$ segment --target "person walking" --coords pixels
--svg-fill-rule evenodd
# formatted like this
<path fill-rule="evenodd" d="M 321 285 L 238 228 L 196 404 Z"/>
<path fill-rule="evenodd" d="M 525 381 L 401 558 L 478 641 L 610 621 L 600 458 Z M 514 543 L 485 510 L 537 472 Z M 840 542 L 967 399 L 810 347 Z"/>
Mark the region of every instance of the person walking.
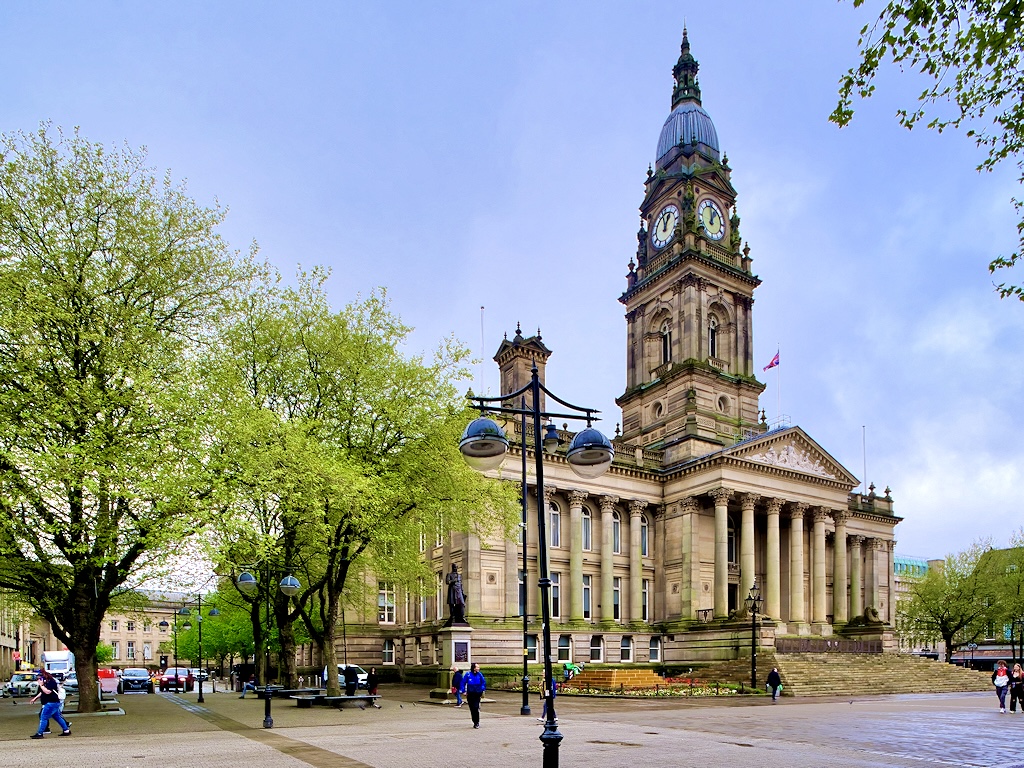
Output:
<path fill-rule="evenodd" d="M 38 693 L 30 699 L 31 703 L 39 699 L 42 703 L 38 731 L 30 737 L 36 739 L 45 738 L 45 734 L 48 730 L 49 721 L 53 717 L 62 728 L 62 736 L 71 736 L 70 724 L 63 717 L 60 711 L 60 701 L 58 695 L 58 682 L 48 671 L 40 670 L 38 676 Z"/>
<path fill-rule="evenodd" d="M 478 663 L 473 663 L 469 672 L 464 675 L 462 679 L 462 689 L 465 691 L 473 723 L 474 728 L 480 728 L 479 715 L 480 701 L 486 689 L 486 681 L 484 676 L 480 671 Z"/>
<path fill-rule="evenodd" d="M 541 693 L 542 703 L 542 716 L 536 719 L 542 723 L 547 721 L 548 707 L 548 700 L 547 691 L 542 687 Z M 551 693 L 551 698 L 552 702 L 557 695 L 559 686 L 558 681 L 553 679 L 553 687 Z M 556 716 L 554 722 L 558 722 Z"/>
<path fill-rule="evenodd" d="M 460 708 L 463 706 L 462 693 L 462 687 L 464 675 L 462 671 L 454 664 L 451 669 L 452 673 L 453 673 L 452 680 L 451 692 L 455 694 L 456 698 L 456 708 Z"/>
<path fill-rule="evenodd" d="M 999 660 L 996 665 L 991 677 L 992 681 L 995 686 L 1000 706 L 1000 713 L 1005 713 L 1005 703 L 1006 695 L 1010 680 L 1005 660 Z"/>
<path fill-rule="evenodd" d="M 379 684 L 379 678 L 375 667 L 372 666 L 367 676 L 367 692 L 372 695 L 376 695 Z"/>
<path fill-rule="evenodd" d="M 344 670 L 345 692 L 345 696 L 355 696 L 358 685 L 358 669 L 353 665 L 346 665 Z"/>
<path fill-rule="evenodd" d="M 777 700 L 778 693 L 782 686 L 781 679 L 777 668 L 773 668 L 767 678 L 766 682 L 771 691 L 773 703 Z"/>
<path fill-rule="evenodd" d="M 1024 712 L 1024 670 L 1019 663 L 1015 663 L 1009 677 L 1010 711 L 1012 713 L 1016 712 L 1016 706 L 1019 701 L 1021 705 L 1021 711 Z"/>

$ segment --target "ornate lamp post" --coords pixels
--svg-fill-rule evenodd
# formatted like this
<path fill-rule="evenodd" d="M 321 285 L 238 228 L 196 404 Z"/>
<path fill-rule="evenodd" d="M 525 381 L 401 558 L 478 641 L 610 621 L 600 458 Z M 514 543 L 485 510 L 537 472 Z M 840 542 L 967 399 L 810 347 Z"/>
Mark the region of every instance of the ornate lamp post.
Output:
<path fill-rule="evenodd" d="M 196 599 L 197 607 L 198 643 L 199 668 L 198 685 L 198 694 L 197 703 L 204 703 L 203 680 L 204 669 L 203 664 L 202 639 L 202 624 L 203 620 L 202 609 L 202 595 L 198 594 Z M 215 606 L 209 611 L 208 615 L 212 617 L 221 614 Z M 188 618 L 183 625 L 184 631 L 190 631 L 192 626 Z M 187 613 L 186 608 L 184 605 L 179 613 Z"/>
<path fill-rule="evenodd" d="M 756 690 L 757 686 L 757 664 L 756 659 L 757 637 L 757 615 L 761 608 L 763 601 L 756 583 L 749 590 L 748 596 L 745 600 L 745 604 L 751 615 L 752 626 L 751 641 L 751 687 Z"/>
<path fill-rule="evenodd" d="M 573 437 L 566 456 L 572 470 L 583 479 L 594 479 L 608 470 L 614 457 L 614 450 L 609 439 L 590 425 L 599 411 L 573 405 L 557 397 L 540 383 L 537 366 L 534 362 L 529 383 L 517 391 L 495 398 L 471 397 L 482 415 L 468 425 L 460 441 L 460 450 L 470 467 L 479 471 L 493 470 L 500 466 L 508 449 L 509 442 L 502 428 L 485 414 L 498 414 L 523 417 L 523 516 L 525 521 L 527 497 L 526 491 L 525 426 L 527 417 L 532 419 L 538 509 L 538 556 L 546 699 L 546 718 L 542 735 L 544 768 L 557 768 L 559 759 L 558 749 L 563 736 L 558 732 L 554 706 L 554 680 L 551 655 L 550 612 L 550 587 L 545 517 L 548 512 L 544 493 L 542 444 L 550 453 L 557 449 L 559 442 L 557 432 L 551 424 L 542 440 L 541 421 L 556 418 L 587 421 L 587 427 Z M 572 413 L 542 412 L 540 405 L 542 392 Z M 512 402 L 522 396 L 522 408 L 504 407 L 503 402 Z M 526 393 L 531 395 L 531 406 L 526 406 Z M 524 661 L 524 701 L 527 675 Z"/>
<path fill-rule="evenodd" d="M 971 652 L 971 660 L 970 664 L 972 669 L 974 669 L 974 654 L 978 647 L 977 643 L 972 642 L 967 645 L 967 649 Z"/>
<path fill-rule="evenodd" d="M 268 587 L 265 593 L 265 607 L 267 619 L 267 631 L 265 639 L 265 676 L 269 678 L 270 658 L 270 632 L 272 627 L 269 584 L 271 579 L 271 569 L 268 565 L 264 570 Z M 258 589 L 258 579 L 248 571 L 243 571 L 236 580 L 236 585 L 240 591 L 247 595 L 251 595 Z M 279 590 L 285 595 L 290 598 L 299 592 L 302 584 L 291 574 L 284 577 L 278 585 Z M 263 727 L 268 729 L 273 727 L 273 720 L 271 714 L 271 692 L 269 688 L 269 679 L 264 679 L 264 688 L 265 712 Z"/>

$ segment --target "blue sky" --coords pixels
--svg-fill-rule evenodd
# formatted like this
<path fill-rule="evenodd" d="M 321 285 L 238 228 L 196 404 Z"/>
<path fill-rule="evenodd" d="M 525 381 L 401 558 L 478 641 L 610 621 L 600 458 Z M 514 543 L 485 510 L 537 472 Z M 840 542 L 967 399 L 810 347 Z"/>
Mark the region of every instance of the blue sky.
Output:
<path fill-rule="evenodd" d="M 5 3 L 0 52 L 6 83 L 0 131 L 32 130 L 42 120 L 80 128 L 90 140 L 147 147 L 153 165 L 186 179 L 195 198 L 230 207 L 223 233 L 238 250 L 253 242 L 287 276 L 316 263 L 331 266 L 330 291 L 337 306 L 386 285 L 396 310 L 415 330 L 409 351 L 428 351 L 450 333 L 486 357 L 474 388 L 498 388 L 492 356 L 505 332 L 540 330 L 551 350 L 547 384 L 566 400 L 603 409 L 609 434 L 620 417 L 613 399 L 624 390 L 625 328 L 619 297 L 634 248 L 643 183 L 669 105 L 684 16 L 707 109 L 732 166 L 743 230 L 763 285 L 755 292 L 755 363 L 763 367 L 781 347 L 781 410 L 859 477 L 863 474 L 862 427 L 866 427 L 867 478 L 881 489 L 891 485 L 900 516 L 897 552 L 934 558 L 983 536 L 1002 546 L 1019 521 L 1023 305 L 996 298 L 985 264 L 1014 248 L 1016 231 L 1010 197 L 1020 192 L 1011 166 L 983 176 L 973 170 L 983 156 L 963 134 L 902 130 L 892 116 L 924 87 L 889 70 L 847 130 L 828 124 L 840 75 L 856 61 L 856 34 L 879 4 L 855 10 L 850 2 L 454 2 Z M 777 377 L 769 371 L 762 403 L 772 420 L 777 416 Z"/>

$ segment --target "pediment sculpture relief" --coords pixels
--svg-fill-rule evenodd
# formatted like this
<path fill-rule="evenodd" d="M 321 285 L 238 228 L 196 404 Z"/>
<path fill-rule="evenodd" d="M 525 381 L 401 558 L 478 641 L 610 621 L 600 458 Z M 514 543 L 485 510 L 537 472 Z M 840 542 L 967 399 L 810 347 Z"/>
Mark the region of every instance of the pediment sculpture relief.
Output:
<path fill-rule="evenodd" d="M 835 479 L 836 475 L 828 472 L 820 460 L 815 459 L 805 451 L 801 451 L 791 444 L 777 447 L 773 446 L 763 453 L 750 455 L 742 457 L 749 461 L 794 469 L 830 479 Z"/>

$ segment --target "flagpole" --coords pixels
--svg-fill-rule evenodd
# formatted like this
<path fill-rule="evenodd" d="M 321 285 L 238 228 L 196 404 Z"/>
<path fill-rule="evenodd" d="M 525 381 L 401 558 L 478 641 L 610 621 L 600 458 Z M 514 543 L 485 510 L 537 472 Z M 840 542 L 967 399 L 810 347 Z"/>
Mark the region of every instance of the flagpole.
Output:
<path fill-rule="evenodd" d="M 776 366 L 777 372 L 777 417 L 780 427 L 782 426 L 781 421 L 782 414 L 781 409 L 781 354 L 780 356 L 781 349 L 780 345 L 777 341 L 777 356 L 779 357 L 780 363 Z"/>

